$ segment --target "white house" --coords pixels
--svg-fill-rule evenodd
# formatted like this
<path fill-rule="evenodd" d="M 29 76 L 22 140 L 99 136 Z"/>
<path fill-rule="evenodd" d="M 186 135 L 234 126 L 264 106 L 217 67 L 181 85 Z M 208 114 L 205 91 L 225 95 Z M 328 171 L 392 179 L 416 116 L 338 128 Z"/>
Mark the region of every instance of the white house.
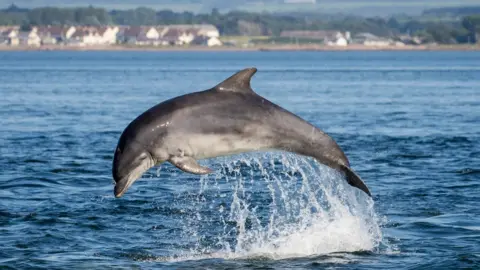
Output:
<path fill-rule="evenodd" d="M 193 39 L 192 44 L 197 45 L 209 46 L 210 47 L 217 46 L 221 46 L 224 44 L 216 37 L 198 36 L 196 36 L 194 40 Z"/>
<path fill-rule="evenodd" d="M 160 37 L 159 33 L 155 27 L 147 26 L 133 26 L 125 29 L 119 32 L 120 40 L 124 42 L 129 44 L 142 45 L 156 45 Z"/>
<path fill-rule="evenodd" d="M 186 38 L 185 35 L 182 41 L 178 38 L 183 34 L 183 30 L 176 28 L 171 28 L 169 26 L 167 30 L 161 38 L 162 40 L 166 42 L 170 45 L 180 45 L 185 44 L 184 42 Z M 164 45 L 167 45 L 163 43 L 161 43 Z"/>
<path fill-rule="evenodd" d="M 216 37 L 216 38 L 220 37 L 220 34 L 218 29 L 214 25 L 208 24 L 199 24 L 201 25 L 196 25 L 194 26 L 198 27 L 199 32 L 198 33 L 199 35 L 203 35 L 209 37 Z"/>
<path fill-rule="evenodd" d="M 70 26 L 63 29 L 65 30 L 62 32 L 62 34 L 66 39 L 72 38 L 70 37 L 75 33 L 76 29 L 74 26 Z"/>
<path fill-rule="evenodd" d="M 223 44 L 221 40 L 217 37 L 213 36 L 214 37 L 209 37 L 207 42 L 207 46 L 211 47 L 214 46 L 222 46 Z"/>
<path fill-rule="evenodd" d="M 62 41 L 63 28 L 59 26 L 37 26 L 35 28 L 41 40 L 42 45 L 49 44 L 56 44 Z"/>
<path fill-rule="evenodd" d="M 18 44 L 26 46 L 34 46 L 36 47 L 41 45 L 41 40 L 37 33 L 36 34 L 36 30 L 33 29 L 29 31 L 22 31 L 18 33 Z"/>
<path fill-rule="evenodd" d="M 219 31 L 214 25 L 208 24 L 178 24 L 174 25 L 167 25 L 161 26 L 159 27 L 171 29 L 176 29 L 179 31 L 190 31 L 195 32 L 196 35 L 198 35 L 210 37 L 219 37 L 220 35 Z"/>
<path fill-rule="evenodd" d="M 332 35 L 326 38 L 325 43 L 330 46 L 347 46 L 348 44 L 349 33 L 348 31 L 345 35 L 340 32 L 337 32 Z"/>
<path fill-rule="evenodd" d="M 62 43 L 71 38 L 77 29 L 73 26 L 36 26 L 34 28 L 41 39 L 41 43 L 44 44 L 55 44 Z"/>
<path fill-rule="evenodd" d="M 388 46 L 392 44 L 392 40 L 389 39 L 376 36 L 370 33 L 359 33 L 354 36 L 352 42 L 357 44 L 361 44 L 367 46 L 376 46 L 380 47 L 384 46 Z"/>
<path fill-rule="evenodd" d="M 168 32 L 169 28 L 168 26 L 157 26 L 156 29 L 159 34 L 160 37 L 166 36 L 164 35 Z"/>
<path fill-rule="evenodd" d="M 282 37 L 287 37 L 293 39 L 293 38 L 298 39 L 317 40 L 321 41 L 325 44 L 332 46 L 347 46 L 349 42 L 350 36 L 350 32 L 343 33 L 339 31 L 329 30 L 294 30 L 292 31 L 282 31 L 280 35 Z"/>
<path fill-rule="evenodd" d="M 115 44 L 117 41 L 117 34 L 119 31 L 119 27 L 117 26 L 103 26 L 98 29 L 99 34 L 101 37 L 101 44 Z"/>
<path fill-rule="evenodd" d="M 19 33 L 16 27 L 6 27 L 1 29 L 0 30 L 0 36 L 3 41 L 1 42 L 3 43 L 11 46 L 15 46 L 19 45 L 19 39 L 18 37 Z"/>
<path fill-rule="evenodd" d="M 95 45 L 102 44 L 103 39 L 102 37 L 96 28 L 92 27 L 77 27 L 75 31 L 71 37 L 66 41 L 70 45 L 78 46 L 82 46 Z"/>
<path fill-rule="evenodd" d="M 181 30 L 179 37 L 178 35 L 178 40 L 180 45 L 189 44 L 194 40 L 197 35 L 198 37 L 198 31 L 197 31 L 193 29 L 188 29 L 190 30 L 182 31 Z"/>
<path fill-rule="evenodd" d="M 156 29 L 161 29 L 160 36 L 162 40 L 168 41 L 169 44 L 174 45 L 183 45 L 190 44 L 199 34 L 199 29 L 193 28 L 189 25 L 173 25 L 171 26 L 163 26 Z"/>

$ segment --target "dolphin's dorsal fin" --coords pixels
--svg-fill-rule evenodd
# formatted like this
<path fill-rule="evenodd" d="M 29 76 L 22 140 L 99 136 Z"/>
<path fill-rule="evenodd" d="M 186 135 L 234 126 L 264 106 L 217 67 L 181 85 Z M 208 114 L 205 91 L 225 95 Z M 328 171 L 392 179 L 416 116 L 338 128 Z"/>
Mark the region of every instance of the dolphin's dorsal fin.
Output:
<path fill-rule="evenodd" d="M 249 93 L 253 92 L 252 87 L 251 89 L 250 83 L 252 76 L 256 73 L 257 69 L 253 67 L 252 68 L 248 68 L 241 70 L 214 87 L 215 90 L 220 91 L 227 91 L 236 92 Z"/>

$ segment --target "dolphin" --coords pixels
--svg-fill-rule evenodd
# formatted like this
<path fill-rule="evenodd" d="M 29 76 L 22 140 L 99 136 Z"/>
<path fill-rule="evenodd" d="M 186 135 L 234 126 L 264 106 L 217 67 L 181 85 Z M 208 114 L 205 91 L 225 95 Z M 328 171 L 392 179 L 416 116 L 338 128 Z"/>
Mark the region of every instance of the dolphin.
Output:
<path fill-rule="evenodd" d="M 160 103 L 141 114 L 126 127 L 120 137 L 114 154 L 112 172 L 115 181 L 114 194 L 116 198 L 121 197 L 140 176 L 150 168 L 167 161 L 185 172 L 199 175 L 213 173 L 212 169 L 199 165 L 196 160 L 260 150 L 277 150 L 291 152 L 301 155 L 312 157 L 320 163 L 342 172 L 349 184 L 372 196 L 367 187 L 357 174 L 350 167 L 349 160 L 336 142 L 327 134 L 308 122 L 259 95 L 252 90 L 250 82 L 257 69 L 253 67 L 241 70 L 214 87 L 210 89 L 179 96 Z"/>

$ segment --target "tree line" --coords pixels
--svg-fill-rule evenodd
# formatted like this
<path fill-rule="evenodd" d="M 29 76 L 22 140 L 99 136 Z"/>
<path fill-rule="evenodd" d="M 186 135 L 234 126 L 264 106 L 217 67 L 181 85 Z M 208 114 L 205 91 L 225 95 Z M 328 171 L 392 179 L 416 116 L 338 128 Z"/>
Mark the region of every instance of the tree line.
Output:
<path fill-rule="evenodd" d="M 95 26 L 104 25 L 149 25 L 172 24 L 200 24 L 204 23 L 216 25 L 222 35 L 246 35 L 253 36 L 266 35 L 277 36 L 284 30 L 332 30 L 349 31 L 353 34 L 361 32 L 368 32 L 378 36 L 392 36 L 406 34 L 419 36 L 428 41 L 445 44 L 460 43 L 476 43 L 476 33 L 480 33 L 480 14 L 474 15 L 467 15 L 460 19 L 443 20 L 439 18 L 426 20 L 422 17 L 413 17 L 367 18 L 350 15 L 328 15 L 301 13 L 286 14 L 264 13 L 257 13 L 238 11 L 233 11 L 223 14 L 214 8 L 210 13 L 196 14 L 189 12 L 175 12 L 168 10 L 157 11 L 152 9 L 143 7 L 127 10 L 108 10 L 92 6 L 73 8 L 45 7 L 29 9 L 23 9 L 11 4 L 8 8 L 0 10 L 0 25 L 21 25 L 25 28 L 36 25 L 91 25 Z"/>

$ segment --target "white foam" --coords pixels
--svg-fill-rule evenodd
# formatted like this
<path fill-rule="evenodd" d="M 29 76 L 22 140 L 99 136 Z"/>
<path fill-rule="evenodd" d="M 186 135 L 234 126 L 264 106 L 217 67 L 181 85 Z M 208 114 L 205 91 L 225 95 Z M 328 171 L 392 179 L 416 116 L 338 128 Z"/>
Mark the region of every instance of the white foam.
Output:
<path fill-rule="evenodd" d="M 197 243 L 193 249 L 168 259 L 170 261 L 194 260 L 212 258 L 235 259 L 258 257 L 265 257 L 271 259 L 281 259 L 322 255 L 337 252 L 375 251 L 382 241 L 382 233 L 380 227 L 380 220 L 375 214 L 373 201 L 360 191 L 348 185 L 340 174 L 309 159 L 286 153 L 275 153 L 271 154 L 253 154 L 213 160 L 211 164 L 222 164 L 221 172 L 214 176 L 203 176 L 199 193 L 217 190 L 215 200 L 204 202 L 212 209 L 217 209 L 218 218 L 223 226 L 214 237 L 209 237 L 210 242 L 214 239 L 215 244 L 210 247 Z M 200 233 L 200 223 L 207 223 L 216 217 L 207 217 L 197 213 L 184 228 L 187 236 L 197 240 Z M 219 199 L 229 203 L 216 207 Z M 229 188 L 233 190 L 226 193 Z"/>

